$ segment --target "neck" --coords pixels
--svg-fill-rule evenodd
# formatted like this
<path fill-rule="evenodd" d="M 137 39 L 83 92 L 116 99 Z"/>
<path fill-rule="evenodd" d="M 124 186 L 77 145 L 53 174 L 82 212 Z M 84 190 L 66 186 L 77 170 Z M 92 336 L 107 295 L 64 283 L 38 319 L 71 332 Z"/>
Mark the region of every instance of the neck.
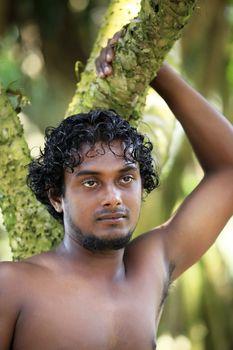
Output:
<path fill-rule="evenodd" d="M 66 233 L 62 242 L 58 247 L 56 251 L 58 255 L 64 258 L 76 268 L 81 273 L 88 278 L 92 278 L 100 280 L 104 279 L 108 281 L 116 282 L 125 279 L 125 267 L 123 258 L 124 256 L 124 249 L 115 250 L 93 251 L 87 249 L 81 246 L 78 241 L 71 236 Z"/>

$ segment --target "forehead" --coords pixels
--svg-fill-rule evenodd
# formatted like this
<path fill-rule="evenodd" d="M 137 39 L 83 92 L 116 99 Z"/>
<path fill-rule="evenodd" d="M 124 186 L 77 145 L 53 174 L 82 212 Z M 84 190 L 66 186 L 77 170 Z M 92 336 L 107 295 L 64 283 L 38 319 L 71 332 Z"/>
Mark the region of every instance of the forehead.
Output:
<path fill-rule="evenodd" d="M 115 140 L 108 145 L 98 141 L 95 145 L 91 146 L 87 144 L 83 145 L 80 151 L 81 159 L 81 164 L 77 167 L 81 168 L 93 166 L 98 166 L 102 165 L 104 167 L 108 167 L 109 169 L 111 163 L 111 167 L 118 167 L 123 166 L 127 164 L 137 164 L 133 159 L 131 161 L 130 153 L 129 149 L 128 155 L 128 159 L 125 159 L 125 147 L 124 143 L 118 140 Z M 127 157 L 127 152 L 126 155 Z"/>
<path fill-rule="evenodd" d="M 82 145 L 81 150 L 80 148 L 80 153 L 84 158 L 87 157 L 93 157 L 105 154 L 110 152 L 117 155 L 122 156 L 123 156 L 125 147 L 124 143 L 119 140 L 115 140 L 110 143 L 111 144 L 106 144 L 102 142 L 97 142 L 93 145 L 86 144 Z"/>

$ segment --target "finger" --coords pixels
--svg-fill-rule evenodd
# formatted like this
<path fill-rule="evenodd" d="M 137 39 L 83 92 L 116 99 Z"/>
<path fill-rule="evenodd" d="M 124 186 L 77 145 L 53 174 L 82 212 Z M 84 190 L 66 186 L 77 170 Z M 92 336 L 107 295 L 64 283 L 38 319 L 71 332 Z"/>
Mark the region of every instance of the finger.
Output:
<path fill-rule="evenodd" d="M 99 58 L 101 70 L 105 75 L 106 76 L 108 76 L 112 74 L 112 66 L 111 64 L 113 56 L 113 50 L 109 47 L 108 46 L 100 51 L 102 52 L 101 53 Z"/>
<path fill-rule="evenodd" d="M 104 69 L 103 69 L 99 60 L 99 58 L 97 58 L 95 62 L 96 66 L 97 75 L 101 78 L 105 78 L 105 76 Z"/>
<path fill-rule="evenodd" d="M 112 74 L 112 66 L 105 61 L 101 61 L 100 64 L 100 71 L 106 76 L 108 76 Z"/>
<path fill-rule="evenodd" d="M 114 56 L 114 51 L 112 47 L 110 46 L 111 47 L 107 47 L 106 50 L 106 60 L 109 64 L 110 63 L 113 61 L 115 54 Z"/>
<path fill-rule="evenodd" d="M 106 48 L 106 61 L 110 63 L 111 62 L 113 61 L 115 55 L 114 50 L 115 47 L 119 40 L 119 39 L 122 35 L 122 31 L 117 31 L 111 39 L 109 39 Z"/>
<path fill-rule="evenodd" d="M 103 78 L 107 77 L 113 73 L 112 64 L 115 55 L 114 52 L 114 47 L 118 40 L 121 35 L 121 32 L 117 32 L 113 37 L 114 38 L 109 39 L 107 43 L 107 46 L 101 50 L 99 56 L 95 61 L 97 73 L 99 77 Z"/>
<path fill-rule="evenodd" d="M 96 64 L 96 70 L 99 77 L 104 78 L 112 74 L 112 69 L 111 65 L 110 65 L 105 62 L 101 62 L 100 58 L 97 58 L 95 62 Z"/>
<path fill-rule="evenodd" d="M 102 75 L 102 72 L 100 64 L 99 58 L 98 56 L 95 60 L 95 64 L 97 73 L 99 76 Z"/>
<path fill-rule="evenodd" d="M 104 78 L 105 76 L 104 68 L 105 66 L 104 67 L 105 55 L 105 49 L 102 49 L 100 52 L 99 56 L 96 58 L 95 63 L 97 72 L 100 77 Z"/>
<path fill-rule="evenodd" d="M 102 49 L 100 56 L 100 64 L 101 70 L 104 74 L 106 76 L 110 75 L 112 73 L 112 69 L 110 64 L 108 63 L 107 56 L 107 52 L 108 52 L 107 48 L 103 48 L 105 49 Z"/>
<path fill-rule="evenodd" d="M 112 67 L 109 65 L 105 64 L 104 67 L 104 72 L 105 76 L 108 76 L 112 74 Z"/>
<path fill-rule="evenodd" d="M 115 45 L 119 40 L 122 35 L 122 31 L 123 33 L 122 29 L 121 31 L 116 32 L 110 40 L 109 42 L 111 45 Z"/>

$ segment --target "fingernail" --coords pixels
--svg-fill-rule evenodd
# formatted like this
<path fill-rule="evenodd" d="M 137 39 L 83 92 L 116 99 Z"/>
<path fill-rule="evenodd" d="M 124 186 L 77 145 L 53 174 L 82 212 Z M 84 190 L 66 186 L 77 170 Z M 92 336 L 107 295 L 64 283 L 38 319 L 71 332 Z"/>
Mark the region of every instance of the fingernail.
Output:
<path fill-rule="evenodd" d="M 106 57 L 107 61 L 110 62 L 111 62 L 112 58 L 113 57 L 109 54 L 107 54 Z"/>
<path fill-rule="evenodd" d="M 105 67 L 104 69 L 104 73 L 107 74 L 111 72 L 111 69 L 109 67 Z"/>

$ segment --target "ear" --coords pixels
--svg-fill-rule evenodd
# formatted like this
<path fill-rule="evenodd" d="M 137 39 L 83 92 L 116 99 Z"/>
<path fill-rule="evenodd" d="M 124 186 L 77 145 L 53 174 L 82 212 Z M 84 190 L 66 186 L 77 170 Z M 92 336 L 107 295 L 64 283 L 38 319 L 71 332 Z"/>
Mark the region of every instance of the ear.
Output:
<path fill-rule="evenodd" d="M 56 196 L 54 193 L 54 189 L 49 189 L 48 192 L 48 197 L 51 203 L 54 208 L 58 213 L 62 213 L 63 211 L 62 200 L 62 196 Z"/>

